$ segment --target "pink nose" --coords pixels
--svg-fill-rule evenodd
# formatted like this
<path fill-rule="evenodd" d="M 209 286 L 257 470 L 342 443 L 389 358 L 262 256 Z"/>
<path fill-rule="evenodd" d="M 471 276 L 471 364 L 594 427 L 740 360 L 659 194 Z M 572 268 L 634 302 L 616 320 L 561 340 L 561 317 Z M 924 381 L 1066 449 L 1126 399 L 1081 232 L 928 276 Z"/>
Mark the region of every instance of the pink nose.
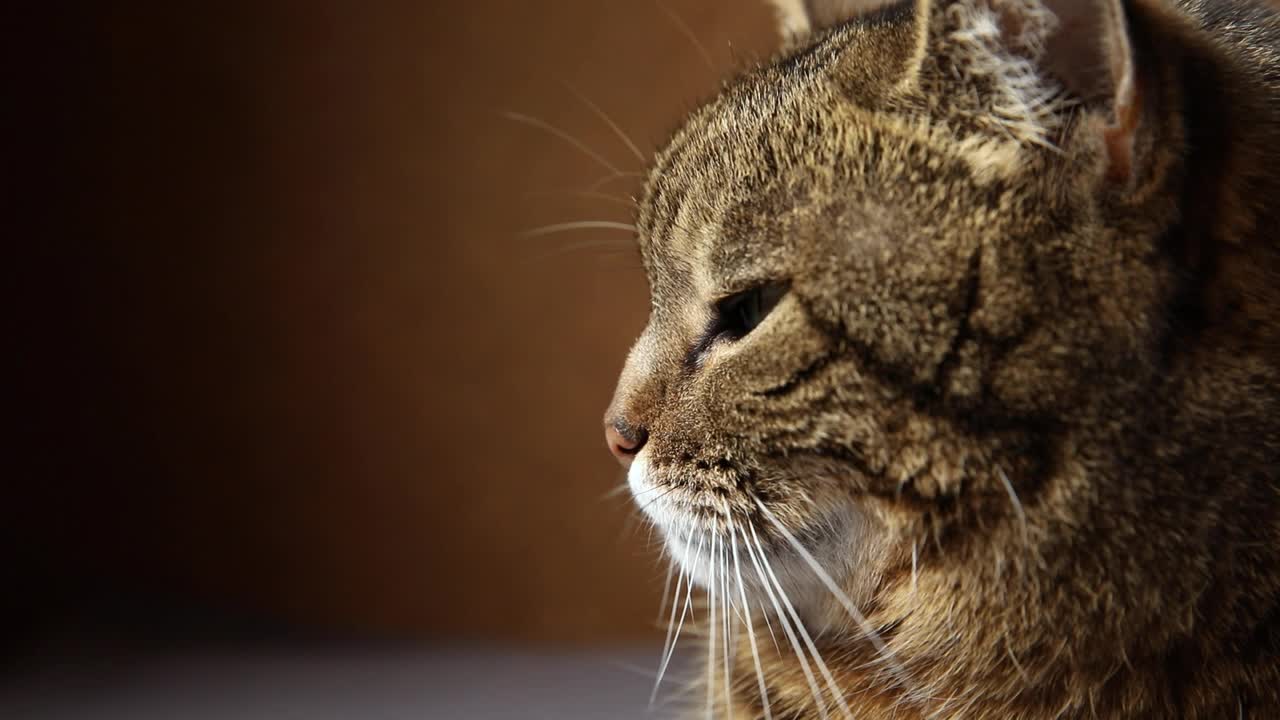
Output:
<path fill-rule="evenodd" d="M 611 452 L 625 468 L 629 468 L 635 455 L 639 453 L 647 441 L 647 433 L 644 429 L 631 427 L 621 420 L 617 420 L 610 422 L 606 422 L 605 433 L 607 443 Z"/>

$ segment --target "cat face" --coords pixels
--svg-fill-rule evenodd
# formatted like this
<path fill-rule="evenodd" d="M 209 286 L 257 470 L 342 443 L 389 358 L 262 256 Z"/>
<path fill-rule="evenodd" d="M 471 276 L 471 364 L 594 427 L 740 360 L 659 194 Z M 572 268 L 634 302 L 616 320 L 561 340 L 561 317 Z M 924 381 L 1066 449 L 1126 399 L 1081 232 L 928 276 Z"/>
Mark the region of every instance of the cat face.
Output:
<path fill-rule="evenodd" d="M 614 450 L 625 461 L 636 501 L 664 533 L 671 556 L 701 581 L 729 549 L 773 558 L 791 596 L 804 606 L 827 596 L 815 562 L 856 602 L 867 602 L 929 539 L 948 534 L 982 537 L 974 527 L 1028 522 L 1017 493 L 1046 482 L 1072 429 L 1141 391 L 1157 360 L 1161 313 L 1172 291 L 1173 264 L 1155 250 L 1156 226 L 1121 219 L 1109 203 L 1149 180 L 1153 140 L 1124 118 L 1134 112 L 1127 45 L 1103 40 L 1062 48 L 1057 32 L 1080 18 L 1054 15 L 1045 4 L 1007 1 L 899 5 L 832 28 L 769 67 L 744 76 L 689 119 L 654 163 L 638 219 L 640 246 L 653 298 L 649 324 L 631 352 L 606 420 Z M 1105 77 L 1080 78 L 1051 70 L 1074 61 L 1116 69 Z"/>

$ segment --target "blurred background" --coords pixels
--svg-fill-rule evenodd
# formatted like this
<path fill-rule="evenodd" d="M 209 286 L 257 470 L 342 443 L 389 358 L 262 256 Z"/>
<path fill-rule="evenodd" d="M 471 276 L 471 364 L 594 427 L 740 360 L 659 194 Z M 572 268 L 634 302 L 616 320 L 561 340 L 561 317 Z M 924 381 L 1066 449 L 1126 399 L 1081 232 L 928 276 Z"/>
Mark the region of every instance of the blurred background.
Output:
<path fill-rule="evenodd" d="M 526 238 L 522 231 L 572 221 L 629 222 L 641 161 L 660 145 L 685 114 L 733 72 L 770 55 L 776 40 L 764 3 L 721 0 L 381 2 L 15 4 L 7 9 L 4 73 L 9 92 L 5 185 L 9 353 L 17 429 L 0 507 L 4 655 L 0 717 L 643 717 L 663 632 L 656 621 L 665 571 L 626 494 L 606 497 L 624 478 L 604 448 L 600 420 L 628 346 L 644 325 L 648 298 L 638 259 L 626 233 L 593 230 Z"/>

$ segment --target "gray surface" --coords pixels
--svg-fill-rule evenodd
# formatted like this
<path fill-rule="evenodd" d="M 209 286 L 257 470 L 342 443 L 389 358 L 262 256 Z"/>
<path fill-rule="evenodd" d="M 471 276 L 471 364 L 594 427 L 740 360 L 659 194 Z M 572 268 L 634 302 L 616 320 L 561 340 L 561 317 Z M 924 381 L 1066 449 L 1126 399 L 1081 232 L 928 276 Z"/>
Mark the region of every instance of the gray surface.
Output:
<path fill-rule="evenodd" d="M 483 720 L 672 718 L 677 699 L 648 710 L 648 699 L 657 662 L 657 650 L 608 654 L 539 654 L 466 651 L 418 653 L 223 653 L 216 656 L 174 656 L 145 659 L 47 664 L 7 678 L 0 690 L 0 718 L 7 720 L 211 720 L 215 719 L 328 720 Z M 678 695 L 682 679 L 678 670 L 664 682 L 664 696 Z"/>

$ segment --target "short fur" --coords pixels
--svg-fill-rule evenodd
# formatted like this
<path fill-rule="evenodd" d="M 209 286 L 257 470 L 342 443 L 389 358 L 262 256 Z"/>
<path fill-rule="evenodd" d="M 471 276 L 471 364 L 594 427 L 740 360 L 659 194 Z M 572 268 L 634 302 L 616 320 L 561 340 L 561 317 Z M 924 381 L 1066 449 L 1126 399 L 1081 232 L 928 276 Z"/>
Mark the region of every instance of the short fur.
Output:
<path fill-rule="evenodd" d="M 717 715 L 736 718 L 772 718 L 840 717 L 846 707 L 856 718 L 1280 718 L 1280 202 L 1280 22 L 1265 6 L 1245 1 L 1098 0 L 1082 17 L 1063 18 L 1066 3 L 1032 0 L 922 0 L 809 25 L 783 58 L 737 79 L 691 116 L 654 163 L 637 224 L 654 304 L 650 322 L 627 364 L 607 421 L 648 437 L 639 455 L 649 482 L 665 491 L 659 504 L 640 497 L 686 565 L 699 529 L 745 554 L 743 528 L 754 527 L 771 559 L 792 569 L 785 584 L 842 694 L 814 693 L 796 653 L 769 636 L 780 620 L 757 584 L 746 588 L 766 693 L 762 697 L 744 619 L 735 617 L 731 693 L 715 693 Z M 757 328 L 739 340 L 715 336 L 717 301 L 762 283 L 786 283 L 789 292 Z M 892 653 L 889 659 L 831 593 L 811 581 L 769 512 L 821 560 Z"/>

